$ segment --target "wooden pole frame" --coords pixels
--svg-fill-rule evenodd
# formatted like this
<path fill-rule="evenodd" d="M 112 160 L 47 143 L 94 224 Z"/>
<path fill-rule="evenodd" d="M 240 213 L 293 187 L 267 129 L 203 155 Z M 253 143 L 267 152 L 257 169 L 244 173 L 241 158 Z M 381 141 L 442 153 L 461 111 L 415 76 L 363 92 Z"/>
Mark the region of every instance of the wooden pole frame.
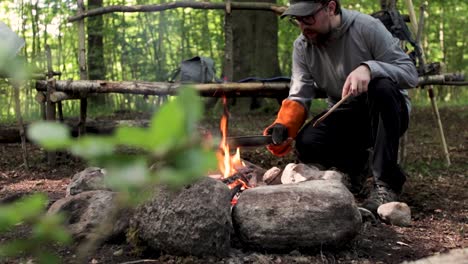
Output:
<path fill-rule="evenodd" d="M 420 5 L 420 14 L 419 21 L 417 22 L 412 0 L 406 0 L 406 2 L 410 16 L 410 20 L 413 28 L 418 24 L 416 35 L 416 43 L 418 43 L 421 50 L 421 56 L 420 67 L 423 68 L 425 63 L 425 58 L 423 50 L 420 44 L 425 21 L 424 20 L 425 4 Z M 428 95 L 430 99 L 433 112 L 434 116 L 435 116 L 438 129 L 441 140 L 442 148 L 445 158 L 447 166 L 451 166 L 450 154 L 449 156 L 448 148 L 445 137 L 443 125 L 440 116 L 439 110 L 436 102 L 432 85 L 428 85 L 427 92 L 428 90 Z M 421 88 L 423 89 L 426 87 L 422 84 Z"/>
<path fill-rule="evenodd" d="M 84 20 L 82 19 L 78 21 L 78 50 L 80 73 L 80 80 L 86 80 L 88 79 L 86 59 L 86 40 Z M 84 135 L 85 131 L 86 122 L 87 114 L 87 107 L 88 103 L 86 97 L 80 99 L 80 115 L 78 127 L 79 127 L 79 136 Z M 77 0 L 78 10 L 77 15 L 81 15 L 85 13 L 85 9 L 83 0 Z"/>
<path fill-rule="evenodd" d="M 73 22 L 83 20 L 84 18 L 117 12 L 155 12 L 178 8 L 208 9 L 230 10 L 241 10 L 256 10 L 271 11 L 280 16 L 287 8 L 286 6 L 282 6 L 269 3 L 253 2 L 232 2 L 228 0 L 224 3 L 197 2 L 189 1 L 178 1 L 160 4 L 142 5 L 127 6 L 121 5 L 113 5 L 81 12 L 74 16 L 68 18 L 68 22 Z"/>

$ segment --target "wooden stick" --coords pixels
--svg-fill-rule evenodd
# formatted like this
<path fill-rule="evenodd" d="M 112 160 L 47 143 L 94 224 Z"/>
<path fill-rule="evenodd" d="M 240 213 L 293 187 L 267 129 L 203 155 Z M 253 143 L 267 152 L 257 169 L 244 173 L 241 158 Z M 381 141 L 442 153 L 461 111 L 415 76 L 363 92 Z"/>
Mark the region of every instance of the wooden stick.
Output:
<path fill-rule="evenodd" d="M 86 60 L 86 45 L 85 41 L 86 41 L 85 29 L 84 20 L 79 20 L 77 24 L 78 24 L 78 57 L 80 73 L 80 80 L 84 80 L 88 79 L 88 72 Z M 86 122 L 87 114 L 87 98 L 85 97 L 80 99 L 80 107 L 79 130 L 79 134 L 80 136 L 84 135 L 85 131 Z M 77 2 L 78 10 L 77 14 L 82 15 L 85 11 L 84 0 L 78 0 Z M 69 84 L 69 81 L 66 82 Z"/>
<path fill-rule="evenodd" d="M 314 122 L 313 127 L 315 127 L 320 123 L 327 117 L 335 110 L 352 95 L 350 94 L 348 94 L 339 101 L 331 108 L 322 116 Z"/>
<path fill-rule="evenodd" d="M 190 86 L 194 88 L 199 92 L 201 96 L 210 97 L 248 97 L 253 96 L 277 98 L 282 96 L 287 97 L 290 87 L 290 82 L 261 82 L 239 83 L 235 82 L 217 83 L 196 83 L 192 84 L 184 83 L 153 82 L 137 81 L 116 81 L 94 80 L 57 80 L 55 85 L 57 91 L 73 94 L 77 96 L 84 96 L 95 93 L 112 93 L 158 95 L 176 95 L 179 90 Z M 433 84 L 442 85 L 464 85 L 465 78 L 463 74 L 449 73 L 438 75 L 430 75 L 419 77 L 419 81 L 418 86 Z M 43 80 L 36 80 L 36 90 L 44 92 L 47 90 L 47 81 Z M 75 98 L 63 98 L 66 100 Z"/>
<path fill-rule="evenodd" d="M 76 16 L 68 17 L 68 22 L 72 22 L 82 20 L 86 17 L 96 16 L 99 15 L 116 12 L 156 12 L 170 9 L 179 8 L 208 9 L 226 9 L 226 3 L 192 2 L 194 1 L 176 1 L 161 4 L 141 5 L 128 6 L 120 5 L 114 5 L 88 10 L 89 11 L 79 12 Z M 280 16 L 288 7 L 269 3 L 245 2 L 231 2 L 229 5 L 232 10 L 260 10 L 271 11 Z"/>

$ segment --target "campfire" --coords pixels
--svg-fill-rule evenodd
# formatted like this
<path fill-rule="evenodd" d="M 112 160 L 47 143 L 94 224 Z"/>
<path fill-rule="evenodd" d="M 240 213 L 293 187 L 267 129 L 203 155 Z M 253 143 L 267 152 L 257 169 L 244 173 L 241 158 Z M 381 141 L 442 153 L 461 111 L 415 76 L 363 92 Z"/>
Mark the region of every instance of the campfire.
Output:
<path fill-rule="evenodd" d="M 223 97 L 223 102 L 224 110 L 221 118 L 220 125 L 221 136 L 222 136 L 218 150 L 216 154 L 218 161 L 218 168 L 221 175 L 221 180 L 228 185 L 228 186 L 232 191 L 232 204 L 234 205 L 240 192 L 251 187 L 248 183 L 252 177 L 252 171 L 242 160 L 240 154 L 240 147 L 236 148 L 235 153 L 232 154 L 233 150 L 231 150 L 227 141 L 228 135 L 229 113 L 227 106 L 227 101 L 226 97 Z"/>

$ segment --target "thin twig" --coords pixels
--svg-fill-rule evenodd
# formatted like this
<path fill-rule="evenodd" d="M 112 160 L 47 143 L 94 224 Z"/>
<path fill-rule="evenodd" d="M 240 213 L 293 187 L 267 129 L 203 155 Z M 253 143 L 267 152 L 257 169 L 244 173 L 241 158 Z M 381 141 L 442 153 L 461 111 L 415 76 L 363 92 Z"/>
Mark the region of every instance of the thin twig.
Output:
<path fill-rule="evenodd" d="M 143 263 L 154 262 L 158 262 L 158 260 L 150 259 L 141 259 L 143 260 L 138 260 L 126 262 L 119 263 L 122 264 L 132 264 Z"/>
<path fill-rule="evenodd" d="M 351 96 L 351 94 L 348 94 L 339 101 L 330 109 L 322 116 L 314 122 L 313 127 L 315 127 L 320 123 L 333 112 L 337 108 Z"/>

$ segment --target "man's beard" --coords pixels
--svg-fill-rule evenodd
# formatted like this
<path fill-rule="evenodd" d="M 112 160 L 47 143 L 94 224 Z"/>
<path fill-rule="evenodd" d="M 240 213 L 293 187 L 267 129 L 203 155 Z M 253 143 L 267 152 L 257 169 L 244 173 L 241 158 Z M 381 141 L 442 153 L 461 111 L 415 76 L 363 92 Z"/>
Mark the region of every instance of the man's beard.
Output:
<path fill-rule="evenodd" d="M 326 46 L 330 41 L 335 30 L 332 27 L 330 23 L 329 26 L 328 30 L 324 33 L 315 33 L 316 35 L 312 38 L 307 37 L 307 34 L 304 34 L 309 42 L 316 46 Z"/>

